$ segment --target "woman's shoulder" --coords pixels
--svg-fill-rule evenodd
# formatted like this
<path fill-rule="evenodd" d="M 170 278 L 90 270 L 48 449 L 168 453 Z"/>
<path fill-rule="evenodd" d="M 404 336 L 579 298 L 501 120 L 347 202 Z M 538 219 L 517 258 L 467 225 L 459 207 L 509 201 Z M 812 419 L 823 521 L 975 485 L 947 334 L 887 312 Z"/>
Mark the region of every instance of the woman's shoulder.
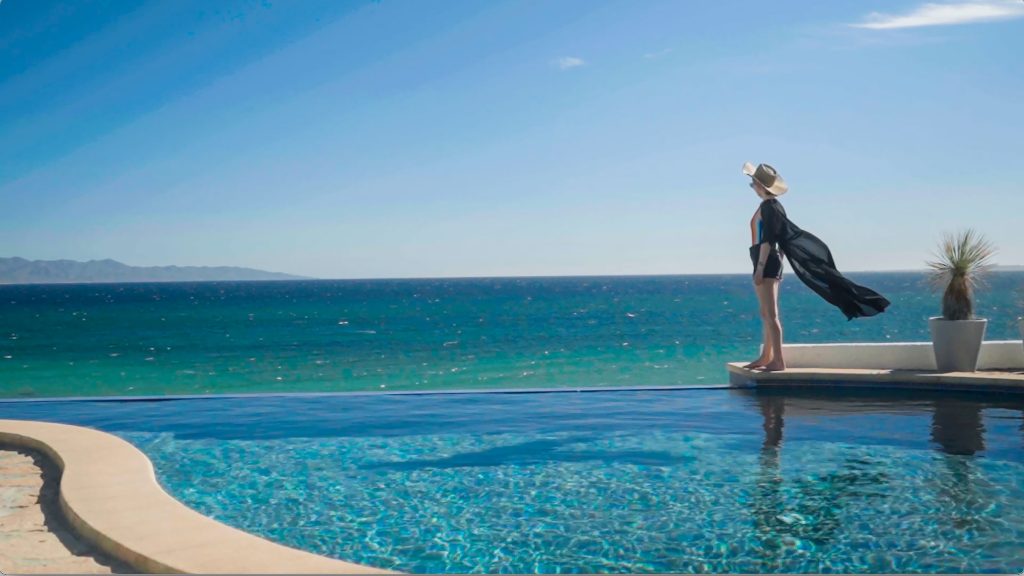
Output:
<path fill-rule="evenodd" d="M 786 214 L 784 207 L 778 199 L 774 198 L 770 198 L 763 201 L 759 207 L 759 211 L 763 217 L 767 214 L 771 216 L 779 215 L 782 216 Z"/>

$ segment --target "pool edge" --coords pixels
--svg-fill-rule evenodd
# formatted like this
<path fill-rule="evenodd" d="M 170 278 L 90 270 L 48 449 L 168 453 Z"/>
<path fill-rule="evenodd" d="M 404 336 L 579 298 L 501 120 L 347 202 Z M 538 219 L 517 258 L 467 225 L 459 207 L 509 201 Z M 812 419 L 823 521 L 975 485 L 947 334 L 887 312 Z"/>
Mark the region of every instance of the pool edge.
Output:
<path fill-rule="evenodd" d="M 566 394 L 635 391 L 661 391 L 727 389 L 733 386 L 724 384 L 627 386 L 559 387 L 535 388 L 473 388 L 377 391 L 367 390 L 345 391 L 248 392 L 226 393 L 148 395 L 80 396 L 0 397 L 0 404 L 7 403 L 78 402 L 155 402 L 166 401 L 282 397 L 361 397 L 459 395 L 484 395 Z"/>
<path fill-rule="evenodd" d="M 1024 393 L 1024 371 L 941 372 L 928 370 L 894 369 L 830 368 L 789 368 L 785 370 L 769 372 L 747 369 L 742 362 L 731 362 L 726 365 L 732 388 L 789 387 L 819 388 L 830 387 L 854 387 L 898 390 L 963 391 L 991 393 Z"/>
<path fill-rule="evenodd" d="M 145 573 L 255 573 L 382 574 L 394 572 L 334 559 L 281 545 L 218 522 L 191 509 L 168 494 L 158 483 L 151 461 L 135 446 L 116 436 L 90 428 L 56 423 L 0 419 L 0 445 L 29 448 L 40 452 L 56 464 L 61 473 L 59 485 L 59 504 L 64 517 L 77 534 L 106 553 Z"/>

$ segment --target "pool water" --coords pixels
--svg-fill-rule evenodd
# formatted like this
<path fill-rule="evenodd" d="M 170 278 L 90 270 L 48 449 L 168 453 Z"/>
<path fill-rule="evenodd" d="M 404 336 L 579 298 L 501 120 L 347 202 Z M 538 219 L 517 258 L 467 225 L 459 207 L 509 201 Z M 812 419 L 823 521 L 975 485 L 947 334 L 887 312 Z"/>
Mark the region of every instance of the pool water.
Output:
<path fill-rule="evenodd" d="M 184 503 L 218 520 L 284 544 L 351 561 L 408 572 L 874 572 L 1019 572 L 1024 565 L 1024 397 L 900 392 L 747 391 L 732 389 L 485 394 L 275 396 L 119 402 L 0 402 L 0 417 L 34 418 L 92 425 L 135 442 L 153 461 L 161 484 Z"/>

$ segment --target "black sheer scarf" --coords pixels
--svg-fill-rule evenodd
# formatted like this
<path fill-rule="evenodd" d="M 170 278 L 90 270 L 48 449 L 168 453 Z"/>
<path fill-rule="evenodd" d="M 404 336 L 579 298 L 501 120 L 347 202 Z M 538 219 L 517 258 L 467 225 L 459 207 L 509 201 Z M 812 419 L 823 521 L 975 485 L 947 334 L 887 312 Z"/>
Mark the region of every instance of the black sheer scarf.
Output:
<path fill-rule="evenodd" d="M 812 234 L 801 229 L 789 220 L 783 207 L 777 199 L 772 198 L 761 202 L 762 241 L 773 245 L 777 244 L 802 282 L 828 302 L 839 308 L 848 319 L 873 316 L 885 310 L 891 304 L 888 300 L 873 290 L 859 285 L 844 277 L 836 268 L 831 252 L 824 242 Z"/>

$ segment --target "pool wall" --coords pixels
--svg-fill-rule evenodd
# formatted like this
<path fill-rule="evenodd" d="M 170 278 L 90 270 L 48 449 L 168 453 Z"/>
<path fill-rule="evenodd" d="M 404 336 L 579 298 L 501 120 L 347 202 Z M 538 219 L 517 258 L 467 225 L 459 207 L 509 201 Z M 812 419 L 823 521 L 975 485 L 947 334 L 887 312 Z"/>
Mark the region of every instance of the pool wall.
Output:
<path fill-rule="evenodd" d="M 877 369 L 896 370 L 937 370 L 931 342 L 900 342 L 896 343 L 841 343 L 819 344 L 788 344 L 783 347 L 787 368 Z M 978 370 L 1024 370 L 1024 343 L 1019 340 L 982 342 Z"/>
<path fill-rule="evenodd" d="M 60 488 L 60 509 L 78 535 L 144 573 L 307 573 L 358 574 L 391 572 L 321 556 L 280 545 L 228 526 L 195 512 L 166 493 L 157 482 L 152 464 L 144 454 L 128 442 L 110 434 L 89 428 L 53 423 L 0 419 L 0 445 L 34 449 L 51 458 L 61 471 Z"/>

